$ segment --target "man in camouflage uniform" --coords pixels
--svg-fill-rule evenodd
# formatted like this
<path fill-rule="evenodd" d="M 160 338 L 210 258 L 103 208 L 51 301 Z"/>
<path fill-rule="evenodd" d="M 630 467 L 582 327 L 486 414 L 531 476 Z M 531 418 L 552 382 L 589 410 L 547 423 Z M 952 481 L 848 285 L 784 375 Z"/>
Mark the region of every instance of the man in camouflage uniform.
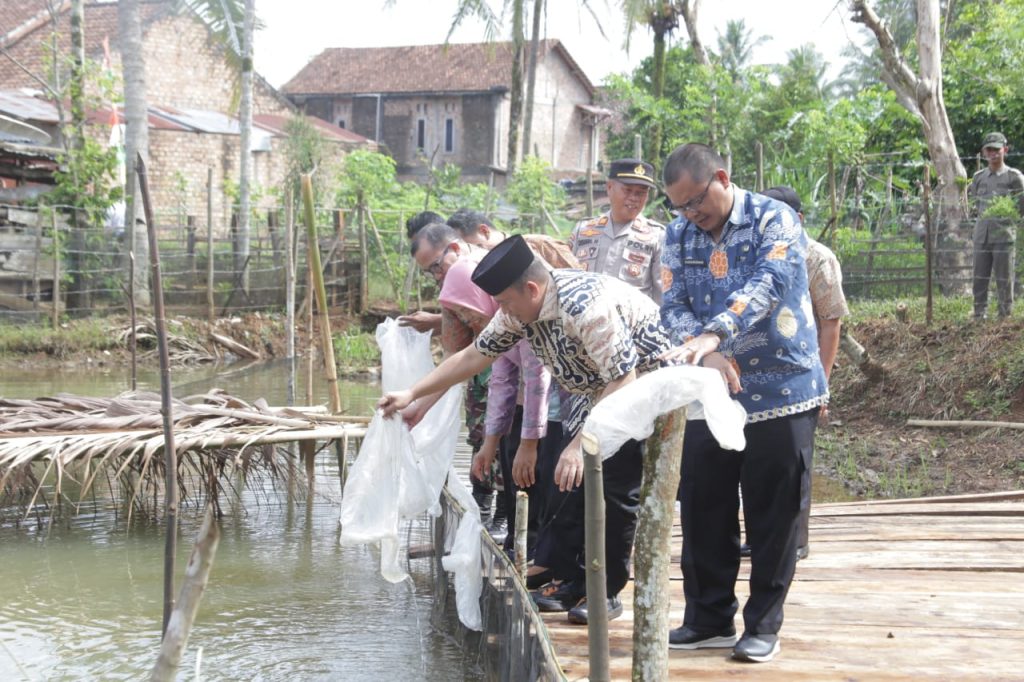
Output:
<path fill-rule="evenodd" d="M 994 273 L 996 281 L 999 318 L 1010 316 L 1013 300 L 1014 256 L 1017 218 L 984 215 L 994 199 L 1003 196 L 1013 197 L 1018 215 L 1024 214 L 1024 175 L 1019 171 L 1004 164 L 1008 149 L 1006 137 L 997 131 L 984 136 L 981 152 L 988 162 L 988 167 L 976 172 L 968 189 L 969 202 L 976 221 L 973 233 L 974 260 L 973 277 L 974 319 L 985 319 L 987 311 L 989 280 Z"/>
<path fill-rule="evenodd" d="M 664 226 L 641 215 L 648 201 L 650 190 L 656 189 L 653 174 L 653 166 L 635 159 L 622 159 L 611 162 L 608 174 L 607 191 L 611 209 L 603 215 L 578 222 L 569 240 L 571 250 L 586 270 L 609 275 L 636 287 L 660 305 L 662 301 L 661 254 L 665 231 Z"/>

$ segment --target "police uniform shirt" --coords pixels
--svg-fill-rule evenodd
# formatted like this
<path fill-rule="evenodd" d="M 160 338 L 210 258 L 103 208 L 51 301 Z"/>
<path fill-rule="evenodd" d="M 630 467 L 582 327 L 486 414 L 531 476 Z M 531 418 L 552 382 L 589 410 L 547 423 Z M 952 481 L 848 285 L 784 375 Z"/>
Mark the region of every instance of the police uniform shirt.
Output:
<path fill-rule="evenodd" d="M 612 276 L 638 289 L 658 304 L 662 303 L 661 256 L 665 232 L 664 226 L 641 215 L 616 235 L 609 212 L 599 217 L 579 222 L 574 229 L 569 241 L 572 251 L 584 269 Z"/>
<path fill-rule="evenodd" d="M 1000 171 L 994 173 L 988 167 L 976 172 L 968 189 L 968 194 L 977 219 L 973 235 L 974 244 L 1005 243 L 1015 241 L 1016 221 L 1004 219 L 982 217 L 994 197 L 1009 196 L 1016 200 L 1018 212 L 1024 215 L 1024 175 L 1019 171 L 1004 164 Z"/>

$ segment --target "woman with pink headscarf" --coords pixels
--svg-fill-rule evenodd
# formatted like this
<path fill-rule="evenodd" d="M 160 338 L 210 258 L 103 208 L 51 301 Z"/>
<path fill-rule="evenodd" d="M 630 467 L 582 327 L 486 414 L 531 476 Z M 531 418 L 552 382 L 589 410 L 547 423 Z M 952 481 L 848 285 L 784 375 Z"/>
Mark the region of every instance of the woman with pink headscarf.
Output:
<path fill-rule="evenodd" d="M 540 497 L 545 486 L 537 485 L 537 457 L 539 440 L 546 434 L 548 415 L 548 398 L 551 381 L 550 374 L 524 339 L 494 362 L 488 387 L 484 443 L 473 456 L 472 473 L 479 478 L 487 471 L 498 452 L 505 484 L 503 493 L 510 515 L 515 508 L 516 488 L 526 489 L 530 496 L 531 517 L 536 518 L 542 504 Z M 490 321 L 498 309 L 497 301 L 470 281 L 472 273 L 484 253 L 474 253 L 460 258 L 447 272 L 438 302 L 453 313 L 477 335 Z M 505 540 L 506 550 L 513 546 L 513 538 L 510 533 Z M 498 447 L 504 436 L 506 447 Z M 514 428 L 521 419 L 521 427 Z"/>

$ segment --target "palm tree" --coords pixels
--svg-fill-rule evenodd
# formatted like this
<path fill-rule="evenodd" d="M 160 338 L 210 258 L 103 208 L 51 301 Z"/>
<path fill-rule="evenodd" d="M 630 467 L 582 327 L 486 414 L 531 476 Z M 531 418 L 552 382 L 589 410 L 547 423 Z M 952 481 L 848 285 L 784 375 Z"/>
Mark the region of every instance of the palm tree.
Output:
<path fill-rule="evenodd" d="M 145 65 L 143 55 L 141 21 L 139 9 L 139 0 L 119 0 L 117 11 L 124 90 L 125 154 L 126 177 L 125 196 L 125 228 L 128 242 L 127 247 L 133 254 L 148 254 L 148 235 L 146 230 L 136 230 L 136 216 L 140 214 L 136 200 L 138 196 L 138 181 L 135 169 L 137 153 L 148 163 L 148 131 Z M 149 306 L 148 279 L 145 268 L 136 266 L 133 270 L 135 304 L 141 306 Z M 140 262 L 145 262 L 144 256 Z"/>
<path fill-rule="evenodd" d="M 751 29 L 747 27 L 743 19 L 727 21 L 725 34 L 719 33 L 717 42 L 719 62 L 729 72 L 733 83 L 739 83 L 742 78 L 742 73 L 751 63 L 754 48 L 771 39 L 766 36 L 753 37 Z"/>
<path fill-rule="evenodd" d="M 634 30 L 642 26 L 650 29 L 653 34 L 653 60 L 652 95 L 657 99 L 663 98 L 665 79 L 665 59 L 666 41 L 679 26 L 679 20 L 683 12 L 683 5 L 689 0 L 623 0 L 622 7 L 626 22 L 626 46 L 628 51 L 630 39 Z M 660 161 L 662 130 L 660 123 L 656 121 L 652 126 L 648 148 L 649 152 L 648 156 L 653 162 Z"/>

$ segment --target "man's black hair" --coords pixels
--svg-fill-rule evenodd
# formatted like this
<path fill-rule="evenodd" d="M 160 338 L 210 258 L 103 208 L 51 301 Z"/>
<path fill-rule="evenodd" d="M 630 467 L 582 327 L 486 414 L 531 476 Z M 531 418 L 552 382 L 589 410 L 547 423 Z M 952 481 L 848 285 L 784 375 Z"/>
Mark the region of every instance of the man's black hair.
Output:
<path fill-rule="evenodd" d="M 421 245 L 425 242 L 436 250 L 443 249 L 458 238 L 458 234 L 444 222 L 432 222 L 418 230 L 413 237 L 410 249 L 411 255 L 415 256 Z"/>
<path fill-rule="evenodd" d="M 663 182 L 665 187 L 669 187 L 677 182 L 685 172 L 694 182 L 701 182 L 708 180 L 718 169 L 724 169 L 726 165 L 724 159 L 710 146 L 698 143 L 689 143 L 679 146 L 670 153 L 665 162 L 663 170 Z"/>
<path fill-rule="evenodd" d="M 445 223 L 444 218 L 440 215 L 431 211 L 423 211 L 407 219 L 406 226 L 407 238 L 411 240 L 422 228 L 431 223 Z"/>
<path fill-rule="evenodd" d="M 496 229 L 491 221 L 484 213 L 466 208 L 461 208 L 448 218 L 447 224 L 456 231 L 464 238 L 471 235 L 476 232 L 480 224 L 486 225 L 492 229 Z"/>

